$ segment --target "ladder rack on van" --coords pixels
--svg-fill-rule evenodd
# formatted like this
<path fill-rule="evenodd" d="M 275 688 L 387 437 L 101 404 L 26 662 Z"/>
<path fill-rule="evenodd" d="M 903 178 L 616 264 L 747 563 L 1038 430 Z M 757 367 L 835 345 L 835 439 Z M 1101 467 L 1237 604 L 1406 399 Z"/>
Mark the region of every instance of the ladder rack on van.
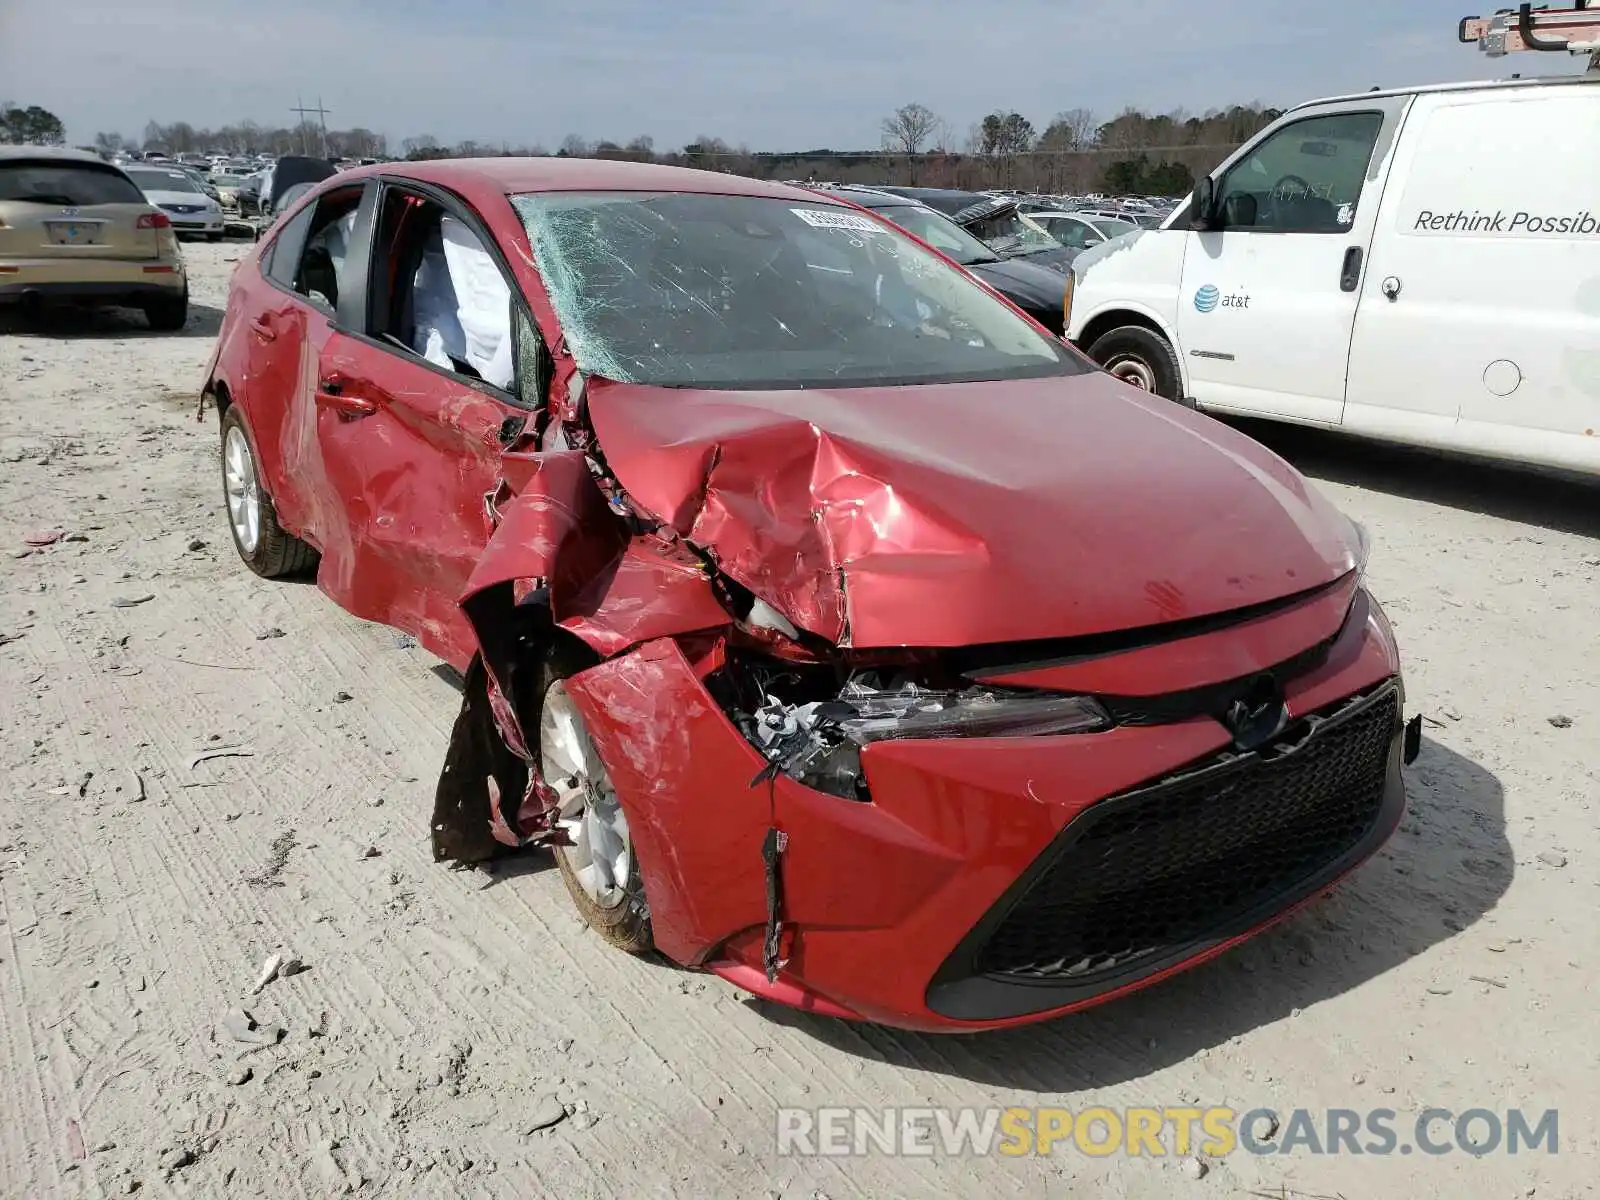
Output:
<path fill-rule="evenodd" d="M 1458 38 L 1462 43 L 1475 44 L 1489 57 L 1501 57 L 1511 52 L 1530 51 L 1566 52 L 1573 55 L 1590 54 L 1589 71 L 1600 72 L 1600 6 L 1590 8 L 1590 0 L 1576 0 L 1570 8 L 1535 7 L 1529 3 L 1522 3 L 1515 9 L 1502 10 L 1490 17 L 1468 16 L 1459 23 Z"/>

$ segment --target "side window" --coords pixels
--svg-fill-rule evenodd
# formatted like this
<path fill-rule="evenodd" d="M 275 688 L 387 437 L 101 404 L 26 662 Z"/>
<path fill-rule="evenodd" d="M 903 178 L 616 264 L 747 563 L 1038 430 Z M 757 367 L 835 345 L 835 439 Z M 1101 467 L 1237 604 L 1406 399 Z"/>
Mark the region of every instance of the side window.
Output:
<path fill-rule="evenodd" d="M 518 309 L 511 288 L 499 265 L 470 226 L 434 201 L 398 188 L 387 189 L 380 211 L 373 263 L 374 277 L 385 282 L 387 298 L 373 309 L 373 335 L 444 370 L 515 394 L 519 349 L 513 333 L 513 315 Z"/>
<path fill-rule="evenodd" d="M 1312 117 L 1281 128 L 1232 166 L 1221 180 L 1218 193 L 1224 228 L 1307 233 L 1343 233 L 1352 226 L 1366 173 L 1384 118 L 1381 112 L 1353 112 Z"/>
<path fill-rule="evenodd" d="M 1064 246 L 1082 250 L 1104 239 L 1096 235 L 1090 225 L 1073 217 L 1049 219 L 1047 227 L 1052 236 Z"/>
<path fill-rule="evenodd" d="M 278 229 L 266 252 L 270 256 L 267 265 L 267 275 L 282 287 L 293 290 L 305 242 L 314 213 L 314 209 L 307 207 Z"/>
<path fill-rule="evenodd" d="M 332 316 L 337 309 L 343 268 L 361 197 L 361 188 L 333 192 L 318 199 L 311 208 L 304 248 L 300 256 L 292 287 L 315 306 Z M 275 269 L 280 254 L 274 254 Z"/>

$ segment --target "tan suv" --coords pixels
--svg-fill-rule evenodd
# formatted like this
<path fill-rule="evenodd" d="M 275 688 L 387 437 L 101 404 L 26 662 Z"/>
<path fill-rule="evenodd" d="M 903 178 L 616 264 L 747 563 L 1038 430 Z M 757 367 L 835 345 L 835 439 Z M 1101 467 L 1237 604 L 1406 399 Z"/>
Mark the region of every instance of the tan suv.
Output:
<path fill-rule="evenodd" d="M 36 304 L 55 299 L 84 304 L 141 308 L 154 330 L 180 330 L 187 320 L 188 292 L 183 258 L 168 215 L 151 205 L 124 172 L 87 152 L 43 147 L 0 145 L 0 303 Z"/>

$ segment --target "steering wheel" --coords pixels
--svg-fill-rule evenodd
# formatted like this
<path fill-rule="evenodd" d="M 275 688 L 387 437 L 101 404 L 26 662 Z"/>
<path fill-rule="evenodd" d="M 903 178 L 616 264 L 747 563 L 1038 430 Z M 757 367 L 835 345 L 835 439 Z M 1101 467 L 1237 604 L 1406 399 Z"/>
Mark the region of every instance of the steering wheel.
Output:
<path fill-rule="evenodd" d="M 1275 183 L 1269 193 L 1269 197 L 1278 201 L 1286 202 L 1311 195 L 1312 190 L 1308 182 L 1296 175 L 1286 174 Z M 1285 185 L 1297 185 L 1299 191 L 1297 195 Z"/>

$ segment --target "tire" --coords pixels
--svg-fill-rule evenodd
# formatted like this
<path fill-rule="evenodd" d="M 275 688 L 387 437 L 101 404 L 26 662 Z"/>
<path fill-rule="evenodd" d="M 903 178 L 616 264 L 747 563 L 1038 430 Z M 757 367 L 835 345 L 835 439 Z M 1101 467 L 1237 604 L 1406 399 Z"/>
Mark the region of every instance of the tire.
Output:
<path fill-rule="evenodd" d="M 273 504 L 260 478 L 253 441 L 236 408 L 230 406 L 222 416 L 220 444 L 225 507 L 235 548 L 245 565 L 262 578 L 278 578 L 302 574 L 314 568 L 320 558 L 315 548 L 284 530 L 278 522 Z M 255 514 L 253 545 L 248 534 L 248 523 L 236 512 L 235 501 L 246 502 L 253 495 Z M 230 451 L 236 452 L 244 450 L 241 461 L 230 464 Z M 238 478 L 230 477 L 230 465 L 237 470 Z M 241 533 L 241 523 L 247 526 Z"/>
<path fill-rule="evenodd" d="M 1097 339 L 1089 349 L 1089 356 L 1108 373 L 1130 385 L 1174 401 L 1182 400 L 1181 368 L 1175 350 L 1162 335 L 1143 326 L 1129 325 L 1112 329 Z"/>
<path fill-rule="evenodd" d="M 562 822 L 575 844 L 554 846 L 555 857 L 572 902 L 585 922 L 609 944 L 631 954 L 649 953 L 654 945 L 644 881 L 633 845 L 626 833 L 626 818 L 605 774 L 605 768 L 575 707 L 564 693 L 564 680 L 593 663 L 581 653 L 558 642 L 545 662 L 540 680 L 539 768 L 547 783 L 562 797 L 564 819 L 569 810 L 568 803 L 580 789 L 595 797 L 593 788 L 571 789 L 561 782 L 561 767 L 570 764 L 571 756 L 556 752 L 551 738 L 560 739 L 563 720 L 576 716 L 576 733 L 587 744 L 590 766 L 598 768 L 600 779 L 591 778 L 609 797 L 610 803 L 595 811 L 605 814 L 598 824 L 614 832 L 619 818 L 623 834 L 622 842 L 596 843 L 591 835 L 595 825 L 585 825 L 588 810 Z M 624 862 L 624 884 L 597 889 L 594 875 L 585 875 L 585 856 L 592 856 L 595 845 L 608 846 L 613 851 L 598 858 L 608 863 Z M 602 878 L 615 879 L 608 865 Z"/>
<path fill-rule="evenodd" d="M 188 316 L 188 293 L 186 287 L 184 292 L 178 297 L 147 301 L 142 307 L 151 330 L 159 332 L 179 332 L 185 327 Z"/>

